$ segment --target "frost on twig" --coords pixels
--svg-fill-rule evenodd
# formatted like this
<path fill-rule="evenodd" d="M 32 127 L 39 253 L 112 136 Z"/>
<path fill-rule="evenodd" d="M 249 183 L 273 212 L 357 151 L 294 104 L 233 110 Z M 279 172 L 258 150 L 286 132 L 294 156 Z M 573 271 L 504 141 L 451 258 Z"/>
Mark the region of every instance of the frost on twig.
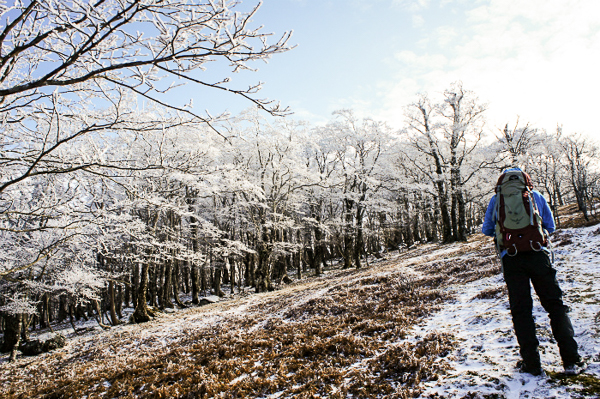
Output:
<path fill-rule="evenodd" d="M 20 293 L 16 293 L 15 295 L 11 296 L 5 296 L 6 303 L 2 306 L 0 306 L 0 312 L 10 315 L 15 316 L 21 314 L 28 314 L 32 315 L 38 313 L 34 303 L 30 300 L 24 295 Z"/>

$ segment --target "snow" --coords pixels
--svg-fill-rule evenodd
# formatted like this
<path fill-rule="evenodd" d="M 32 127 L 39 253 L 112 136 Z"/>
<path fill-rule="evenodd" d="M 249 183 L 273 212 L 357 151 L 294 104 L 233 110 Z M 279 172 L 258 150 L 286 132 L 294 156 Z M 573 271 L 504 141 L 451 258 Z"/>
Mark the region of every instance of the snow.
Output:
<path fill-rule="evenodd" d="M 571 397 L 572 385 L 559 385 L 547 375 L 541 378 L 518 372 L 515 366 L 520 357 L 510 314 L 507 297 L 504 293 L 493 299 L 475 299 L 477 295 L 485 290 L 504 287 L 504 282 L 501 274 L 452 287 L 456 300 L 445 305 L 443 309 L 414 330 L 414 335 L 424 335 L 433 331 L 453 333 L 460 341 L 460 349 L 448 358 L 453 370 L 440 381 L 425 383 L 426 389 L 422 398 L 436 393 L 446 398 L 462 398 L 473 391 L 482 396 L 501 393 L 506 398 L 560 398 Z M 559 236 L 571 236 L 572 243 L 555 249 L 555 266 L 565 302 L 571 309 L 569 315 L 573 324 L 581 355 L 590 362 L 585 373 L 600 378 L 600 327 L 597 322 L 600 315 L 600 266 L 600 229 L 597 225 L 587 228 L 561 230 Z M 558 349 L 552 337 L 547 314 L 534 294 L 534 311 L 543 369 L 549 374 L 563 371 Z"/>

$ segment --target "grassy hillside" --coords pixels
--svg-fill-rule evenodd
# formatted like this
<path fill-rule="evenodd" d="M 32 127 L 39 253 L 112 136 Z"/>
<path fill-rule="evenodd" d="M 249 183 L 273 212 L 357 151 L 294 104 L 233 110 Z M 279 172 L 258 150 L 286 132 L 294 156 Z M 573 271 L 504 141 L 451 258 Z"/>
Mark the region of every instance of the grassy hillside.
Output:
<path fill-rule="evenodd" d="M 513 368 L 519 350 L 514 339 L 500 267 L 488 239 L 480 235 L 473 236 L 468 243 L 443 246 L 430 244 L 388 257 L 362 270 L 330 270 L 324 276 L 289 285 L 275 292 L 241 297 L 214 304 L 161 315 L 152 322 L 140 325 L 124 325 L 70 337 L 67 347 L 36 357 L 21 357 L 14 363 L 0 362 L 1 398 L 209 398 L 213 397 L 234 398 L 375 398 L 442 397 L 465 398 L 552 397 L 597 398 L 600 386 L 597 350 L 600 346 L 600 287 L 596 288 L 600 272 L 600 228 L 590 227 L 560 230 L 555 237 L 557 262 L 580 343 L 591 364 L 586 375 L 569 379 L 561 375 L 558 354 L 538 303 L 535 313 L 540 329 L 542 357 L 549 375 L 544 378 L 522 376 Z"/>
<path fill-rule="evenodd" d="M 34 358 L 21 358 L 15 365 L 3 364 L 0 370 L 3 383 L 0 392 L 1 397 L 218 397 L 290 397 L 373 397 L 381 395 L 392 397 L 409 397 L 417 394 L 423 381 L 441 378 L 447 367 L 444 359 L 456 345 L 452 334 L 435 332 L 419 337 L 411 336 L 411 329 L 451 298 L 444 289 L 453 282 L 471 280 L 499 272 L 489 245 L 482 245 L 478 238 L 469 244 L 443 247 L 428 245 L 389 258 L 361 271 L 331 271 L 323 277 L 292 285 L 275 292 L 248 297 L 165 315 L 148 324 L 119 326 L 109 331 L 71 338 L 67 348 Z"/>

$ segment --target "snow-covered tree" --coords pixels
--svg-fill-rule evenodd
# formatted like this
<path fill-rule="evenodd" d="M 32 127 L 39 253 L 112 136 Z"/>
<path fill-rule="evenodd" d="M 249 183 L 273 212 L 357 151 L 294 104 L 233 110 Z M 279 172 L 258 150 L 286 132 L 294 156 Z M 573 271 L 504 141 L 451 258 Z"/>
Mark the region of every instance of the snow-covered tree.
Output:
<path fill-rule="evenodd" d="M 359 119 L 351 110 L 341 110 L 334 113 L 335 119 L 325 126 L 322 134 L 332 140 L 338 169 L 334 176 L 339 182 L 340 191 L 337 196 L 343 210 L 342 224 L 343 228 L 343 240 L 342 244 L 345 267 L 361 267 L 361 257 L 365 251 L 365 238 L 364 223 L 367 211 L 374 196 L 382 187 L 384 179 L 382 164 L 385 162 L 391 133 L 389 128 L 384 123 L 368 118 Z"/>
<path fill-rule="evenodd" d="M 564 161 L 569 177 L 569 181 L 573 190 L 578 207 L 583 214 L 586 221 L 589 221 L 589 214 L 593 209 L 593 192 L 598 183 L 599 176 L 598 167 L 598 155 L 600 150 L 597 145 L 588 138 L 578 134 L 574 134 L 563 137 L 561 144 L 564 154 Z"/>
<path fill-rule="evenodd" d="M 218 90 L 243 97 L 256 106 L 274 115 L 287 113 L 278 104 L 256 97 L 261 84 L 246 86 L 230 78 L 229 74 L 252 69 L 252 63 L 288 50 L 289 31 L 270 43 L 271 36 L 253 23 L 260 4 L 245 8 L 238 0 L 200 1 L 165 0 L 45 1 L 26 1 L 14 0 L 0 4 L 0 244 L 5 250 L 0 268 L 0 290 L 5 297 L 19 291 L 23 300 L 35 301 L 36 292 L 29 287 L 34 279 L 43 280 L 48 288 L 51 274 L 64 269 L 73 275 L 84 275 L 73 268 L 79 261 L 73 253 L 61 259 L 62 251 L 82 245 L 76 256 L 85 257 L 85 263 L 100 262 L 100 268 L 112 269 L 111 256 L 124 250 L 77 240 L 109 234 L 126 234 L 117 230 L 108 232 L 101 209 L 132 215 L 130 211 L 117 211 L 116 201 L 136 193 L 127 190 L 123 180 L 131 177 L 133 172 L 178 168 L 175 160 L 163 160 L 164 148 L 159 145 L 151 148 L 146 157 L 131 158 L 128 144 L 142 142 L 148 133 L 201 124 L 216 131 L 224 116 L 200 115 L 190 104 L 184 105 L 166 94 L 187 83 L 199 90 Z M 111 205 L 98 189 L 107 182 L 122 187 Z M 85 291 L 55 287 L 54 291 L 76 296 Z M 6 317 L 13 315 L 9 301 L 0 298 Z M 136 104 L 140 100 L 147 104 L 145 112 L 139 112 Z M 177 250 L 170 247 L 171 255 L 176 257 Z"/>
<path fill-rule="evenodd" d="M 483 166 L 495 162 L 491 159 L 480 158 L 476 155 L 484 133 L 484 113 L 487 107 L 478 101 L 474 93 L 464 89 L 459 81 L 444 92 L 443 100 L 432 104 L 426 95 L 422 95 L 415 103 L 408 107 L 407 114 L 408 126 L 404 132 L 409 146 L 422 155 L 410 156 L 405 160 L 412 163 L 435 187 L 437 204 L 440 210 L 439 215 L 442 222 L 442 238 L 444 242 L 466 239 L 469 233 L 466 200 L 468 185 Z"/>

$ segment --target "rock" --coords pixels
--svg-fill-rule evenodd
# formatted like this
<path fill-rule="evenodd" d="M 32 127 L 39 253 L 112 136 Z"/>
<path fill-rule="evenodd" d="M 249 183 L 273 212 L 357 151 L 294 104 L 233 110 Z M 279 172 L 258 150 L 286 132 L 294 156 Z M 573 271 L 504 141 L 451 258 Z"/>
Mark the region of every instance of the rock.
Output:
<path fill-rule="evenodd" d="M 58 334 L 51 338 L 45 341 L 37 340 L 32 340 L 24 343 L 20 345 L 19 349 L 24 355 L 29 356 L 34 356 L 60 348 L 64 347 L 66 343 L 66 338 L 62 335 Z"/>
<path fill-rule="evenodd" d="M 216 303 L 220 301 L 220 299 L 218 296 L 214 295 L 210 295 L 210 296 L 200 298 L 199 304 L 201 306 L 209 304 Z"/>
<path fill-rule="evenodd" d="M 66 339 L 63 335 L 59 334 L 57 334 L 52 338 L 44 342 L 44 346 L 45 352 L 47 352 L 60 348 L 64 347 L 66 344 Z"/>
<path fill-rule="evenodd" d="M 31 340 L 20 345 L 19 350 L 26 356 L 35 356 L 40 354 L 44 352 L 43 349 L 43 341 L 39 340 L 35 339 L 37 340 Z"/>

